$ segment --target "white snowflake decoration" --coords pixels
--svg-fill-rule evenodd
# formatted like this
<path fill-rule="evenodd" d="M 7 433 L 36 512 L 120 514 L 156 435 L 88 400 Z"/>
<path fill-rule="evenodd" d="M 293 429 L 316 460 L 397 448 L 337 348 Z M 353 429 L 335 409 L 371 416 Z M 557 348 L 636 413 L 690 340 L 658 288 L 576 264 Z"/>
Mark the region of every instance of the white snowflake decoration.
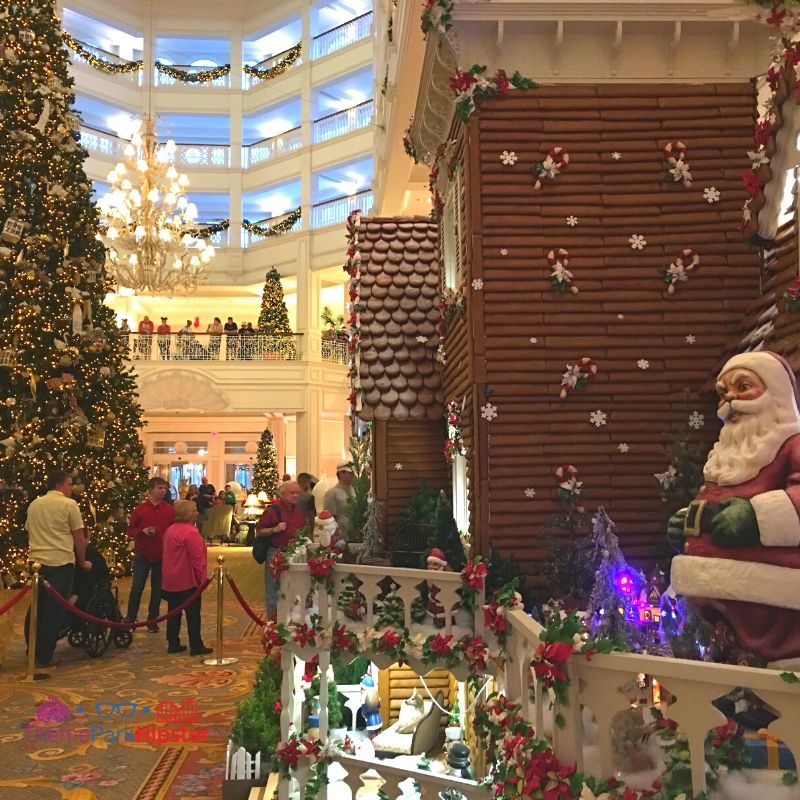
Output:
<path fill-rule="evenodd" d="M 752 169 L 754 170 L 758 169 L 761 165 L 769 163 L 770 159 L 764 150 L 759 150 L 757 151 L 748 151 L 747 154 L 752 162 Z"/>
<path fill-rule="evenodd" d="M 509 166 L 513 166 L 517 162 L 518 158 L 515 152 L 513 151 L 504 150 L 500 155 L 500 159 L 503 165 Z"/>
<path fill-rule="evenodd" d="M 505 256 L 508 255 L 508 251 L 509 252 L 507 248 L 501 248 L 500 250 L 500 254 L 501 256 Z"/>
<path fill-rule="evenodd" d="M 474 279 L 472 282 L 472 289 L 478 291 L 482 290 L 484 285 L 483 281 L 480 279 Z"/>
<path fill-rule="evenodd" d="M 628 444 L 624 442 L 618 444 L 618 449 L 620 453 L 628 453 L 630 448 Z"/>
<path fill-rule="evenodd" d="M 703 193 L 703 197 L 707 203 L 712 204 L 720 201 L 721 194 L 720 191 L 713 186 L 704 188 Z"/>
<path fill-rule="evenodd" d="M 696 338 L 694 335 L 690 334 L 685 337 L 686 342 L 691 345 L 695 343 L 696 342 Z"/>
<path fill-rule="evenodd" d="M 525 488 L 524 493 L 526 498 L 531 499 L 535 497 L 536 495 L 536 490 L 533 488 Z"/>
<path fill-rule="evenodd" d="M 690 415 L 688 419 L 688 426 L 695 430 L 698 430 L 704 426 L 705 422 L 704 415 L 697 411 L 693 411 Z"/>
<path fill-rule="evenodd" d="M 625 316 L 624 313 L 618 313 L 617 315 L 617 319 L 620 320 L 624 320 Z"/>
<path fill-rule="evenodd" d="M 536 337 L 530 337 L 529 342 L 532 344 L 537 344 L 538 342 L 538 338 Z"/>
<path fill-rule="evenodd" d="M 607 424 L 607 414 L 600 409 L 590 412 L 589 419 L 590 423 L 599 428 Z"/>
<path fill-rule="evenodd" d="M 416 336 L 416 341 L 421 344 L 426 344 L 428 340 L 426 336 L 421 335 Z"/>
<path fill-rule="evenodd" d="M 619 151 L 615 151 L 611 153 L 611 158 L 615 160 L 620 160 L 622 156 L 622 155 Z"/>
<path fill-rule="evenodd" d="M 677 480 L 677 468 L 673 465 L 669 465 L 665 472 L 654 474 L 654 476 L 661 485 L 663 490 L 666 490 L 672 486 Z"/>
<path fill-rule="evenodd" d="M 571 215 L 566 218 L 566 224 L 571 227 L 574 227 L 578 225 L 578 219 L 575 215 Z"/>
<path fill-rule="evenodd" d="M 403 463 L 399 462 L 398 462 L 394 464 L 394 469 L 397 471 L 402 471 L 404 467 Z"/>
<path fill-rule="evenodd" d="M 647 243 L 645 237 L 639 234 L 634 234 L 629 237 L 629 242 L 631 249 L 638 250 L 643 250 Z"/>
<path fill-rule="evenodd" d="M 641 370 L 645 370 L 649 369 L 650 365 L 649 361 L 646 359 L 640 359 L 637 361 L 637 365 Z"/>
<path fill-rule="evenodd" d="M 481 407 L 481 417 L 487 421 L 491 421 L 498 417 L 497 406 L 491 403 L 487 403 Z"/>

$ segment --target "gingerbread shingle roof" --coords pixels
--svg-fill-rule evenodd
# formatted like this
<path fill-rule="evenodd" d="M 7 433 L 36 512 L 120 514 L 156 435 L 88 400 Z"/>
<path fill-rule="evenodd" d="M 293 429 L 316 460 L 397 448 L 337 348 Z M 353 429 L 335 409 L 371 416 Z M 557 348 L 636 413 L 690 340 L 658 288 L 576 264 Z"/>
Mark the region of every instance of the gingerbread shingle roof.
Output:
<path fill-rule="evenodd" d="M 373 218 L 363 217 L 358 234 L 361 253 L 361 275 L 359 283 L 360 321 L 361 334 L 359 374 L 362 392 L 362 406 L 358 416 L 365 420 L 441 418 L 444 412 L 440 370 L 436 360 L 440 313 L 437 307 L 439 284 L 438 226 L 426 217 L 400 218 Z"/>

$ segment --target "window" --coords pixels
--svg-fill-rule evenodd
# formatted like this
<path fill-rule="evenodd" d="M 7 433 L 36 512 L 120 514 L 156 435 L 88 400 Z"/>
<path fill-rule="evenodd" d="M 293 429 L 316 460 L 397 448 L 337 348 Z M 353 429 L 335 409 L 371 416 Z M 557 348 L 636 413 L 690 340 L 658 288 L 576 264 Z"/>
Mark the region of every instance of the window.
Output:
<path fill-rule="evenodd" d="M 469 531 L 468 486 L 466 468 L 466 457 L 458 454 L 453 456 L 452 471 L 453 513 L 459 531 Z"/>
<path fill-rule="evenodd" d="M 228 484 L 232 482 L 236 482 L 246 490 L 249 490 L 251 486 L 251 463 L 225 463 L 225 483 Z"/>
<path fill-rule="evenodd" d="M 244 454 L 248 451 L 246 449 L 247 441 L 238 441 L 230 440 L 225 442 L 224 449 L 224 454 L 229 455 L 233 454 L 236 455 Z"/>
<path fill-rule="evenodd" d="M 460 231 L 461 197 L 461 190 L 460 172 L 457 167 L 454 177 L 449 186 L 444 208 L 442 230 L 442 255 L 444 282 L 445 287 L 451 289 L 457 289 L 460 284 L 462 276 Z"/>
<path fill-rule="evenodd" d="M 207 452 L 208 442 L 204 440 L 197 440 L 193 441 L 155 441 L 153 444 L 153 455 L 182 455 L 186 454 L 203 455 Z"/>

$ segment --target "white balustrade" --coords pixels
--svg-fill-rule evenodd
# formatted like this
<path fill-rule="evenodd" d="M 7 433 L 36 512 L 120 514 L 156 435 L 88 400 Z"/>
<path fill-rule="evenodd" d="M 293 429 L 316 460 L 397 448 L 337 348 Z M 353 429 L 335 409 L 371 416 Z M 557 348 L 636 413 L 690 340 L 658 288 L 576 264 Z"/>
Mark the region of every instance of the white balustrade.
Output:
<path fill-rule="evenodd" d="M 114 65 L 125 65 L 131 62 L 126 59 L 121 57 L 116 54 L 87 43 L 76 39 L 80 45 L 89 53 L 97 58 Z M 126 80 L 141 86 L 143 82 L 143 69 L 128 72 L 116 73 L 100 73 L 108 75 L 113 81 L 122 80 Z M 69 52 L 70 58 L 73 64 L 90 66 L 94 70 L 98 70 L 79 55 L 70 49 Z"/>
<path fill-rule="evenodd" d="M 314 143 L 322 142 L 368 126 L 373 122 L 373 100 L 368 100 L 348 109 L 343 110 L 314 121 L 312 137 Z"/>
<path fill-rule="evenodd" d="M 298 127 L 277 135 L 246 146 L 242 146 L 242 164 L 243 168 L 254 166 L 281 155 L 300 149 L 302 145 L 302 129 Z"/>
<path fill-rule="evenodd" d="M 334 339 L 327 339 L 323 338 L 321 341 L 321 356 L 323 361 L 328 362 L 347 365 L 349 359 L 348 348 L 348 344 L 346 340 Z"/>
<path fill-rule="evenodd" d="M 181 143 L 176 145 L 175 160 L 176 164 L 187 167 L 197 167 L 226 168 L 230 166 L 230 145 Z"/>
<path fill-rule="evenodd" d="M 253 361 L 294 361 L 300 359 L 300 334 L 273 336 L 258 332 L 250 335 L 217 335 L 191 332 L 192 333 L 149 334 L 130 333 L 128 357 L 133 361 L 190 361 L 197 362 L 230 361 L 242 362 Z"/>
<path fill-rule="evenodd" d="M 80 131 L 80 144 L 92 155 L 99 155 L 108 156 L 114 159 L 123 157 L 124 153 L 124 148 L 129 142 L 113 134 L 85 126 L 81 126 Z"/>
<path fill-rule="evenodd" d="M 267 70 L 273 68 L 286 58 L 291 48 L 289 48 L 252 66 L 260 70 Z M 265 80 L 244 72 L 244 88 L 248 89 L 267 84 L 271 80 L 275 78 Z M 303 61 L 302 53 L 290 66 L 289 69 L 302 65 Z"/>
<path fill-rule="evenodd" d="M 312 210 L 312 228 L 319 228 L 344 222 L 349 214 L 359 208 L 363 213 L 367 213 L 372 208 L 373 200 L 372 190 L 366 190 L 355 194 L 341 197 L 315 205 Z"/>
<path fill-rule="evenodd" d="M 312 41 L 312 60 L 316 60 L 336 51 L 349 46 L 360 40 L 370 37 L 373 18 L 373 12 L 371 11 L 317 36 Z"/>
<path fill-rule="evenodd" d="M 230 73 L 221 76 L 211 81 L 192 82 L 177 79 L 161 71 L 154 67 L 154 85 L 162 87 L 178 86 L 187 88 L 198 87 L 230 88 L 231 82 L 231 78 Z M 215 68 L 211 66 L 167 65 L 188 73 L 193 73 L 202 72 Z"/>
<path fill-rule="evenodd" d="M 242 247 L 248 247 L 274 238 L 273 236 L 261 235 L 254 233 L 242 228 Z M 253 223 L 266 228 L 271 228 L 287 218 L 290 214 L 285 214 L 277 217 L 267 218 Z M 281 236 L 293 232 L 302 230 L 302 218 L 298 218 L 288 231 L 281 234 L 276 234 L 276 236 Z"/>

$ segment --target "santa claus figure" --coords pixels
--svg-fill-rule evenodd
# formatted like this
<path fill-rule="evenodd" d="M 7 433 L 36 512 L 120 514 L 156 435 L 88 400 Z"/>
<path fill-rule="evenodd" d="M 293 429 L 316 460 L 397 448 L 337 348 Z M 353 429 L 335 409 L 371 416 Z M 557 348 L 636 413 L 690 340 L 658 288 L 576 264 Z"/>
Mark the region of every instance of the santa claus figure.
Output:
<path fill-rule="evenodd" d="M 338 526 L 337 521 L 330 511 L 324 509 L 315 520 L 314 531 L 314 539 L 321 547 L 330 548 L 334 553 L 339 555 L 342 560 L 347 560 L 343 557 L 348 553 L 347 542 Z"/>
<path fill-rule="evenodd" d="M 769 661 L 800 656 L 800 423 L 795 376 L 787 362 L 775 353 L 765 351 L 737 355 L 727 362 L 718 376 L 719 417 L 724 421 L 720 436 L 704 467 L 705 484 L 694 501 L 670 520 L 670 535 L 685 538 L 684 553 L 673 560 L 671 578 L 674 590 L 691 598 L 706 619 L 734 638 L 736 645 Z"/>
<path fill-rule="evenodd" d="M 433 619 L 433 623 L 435 627 L 441 628 L 445 627 L 445 611 L 444 607 L 438 599 L 440 588 L 431 582 L 428 582 L 428 603 L 427 610 Z M 427 558 L 427 569 L 434 571 L 445 571 L 449 566 L 444 553 L 440 548 L 433 548 Z"/>

